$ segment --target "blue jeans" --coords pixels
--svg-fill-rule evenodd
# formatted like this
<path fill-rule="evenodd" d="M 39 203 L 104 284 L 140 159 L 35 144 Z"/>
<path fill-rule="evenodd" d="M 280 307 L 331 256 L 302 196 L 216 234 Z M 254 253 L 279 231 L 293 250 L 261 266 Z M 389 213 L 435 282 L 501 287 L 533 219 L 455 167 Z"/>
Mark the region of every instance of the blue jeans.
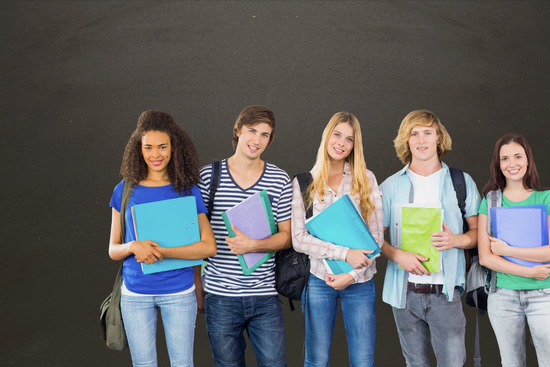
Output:
<path fill-rule="evenodd" d="M 423 294 L 408 291 L 406 309 L 400 309 L 393 307 L 393 312 L 403 354 L 408 367 L 430 367 L 429 352 L 430 341 L 428 337 L 428 331 L 437 361 L 438 367 L 456 367 L 463 366 L 466 360 L 465 337 L 465 326 L 466 322 L 462 307 L 459 289 L 454 289 L 453 301 L 449 302 L 444 294 Z"/>
<path fill-rule="evenodd" d="M 310 273 L 306 295 L 305 308 L 305 345 L 306 349 L 304 366 L 328 366 L 332 339 L 338 305 L 338 297 L 341 301 L 341 310 L 347 338 L 350 366 L 374 366 L 375 329 L 376 313 L 376 297 L 374 279 L 363 283 L 352 284 L 343 290 L 339 291 L 329 286 L 322 280 Z"/>
<path fill-rule="evenodd" d="M 196 301 L 194 291 L 186 294 L 178 295 L 154 296 L 130 296 L 122 294 L 121 303 L 121 308 L 124 325 L 126 331 L 133 364 L 136 367 L 157 367 L 156 339 L 157 327 L 157 309 L 160 309 L 164 328 L 166 341 L 172 367 L 193 366 L 193 348 L 196 314 Z"/>
<path fill-rule="evenodd" d="M 285 343 L 284 328 L 280 302 L 278 296 L 261 296 L 233 297 L 223 296 L 207 293 L 205 301 L 205 319 L 215 365 L 219 367 L 232 366 L 245 366 L 245 352 L 246 344 L 243 332 L 246 330 L 255 353 L 258 366 L 285 366 Z"/>
<path fill-rule="evenodd" d="M 536 351 L 539 367 L 550 367 L 550 288 L 533 290 L 512 290 L 498 287 L 496 292 L 489 294 L 488 303 L 488 312 L 491 324 L 496 336 L 500 351 L 502 367 L 526 366 L 526 361 L 526 324 L 528 324 Z"/>

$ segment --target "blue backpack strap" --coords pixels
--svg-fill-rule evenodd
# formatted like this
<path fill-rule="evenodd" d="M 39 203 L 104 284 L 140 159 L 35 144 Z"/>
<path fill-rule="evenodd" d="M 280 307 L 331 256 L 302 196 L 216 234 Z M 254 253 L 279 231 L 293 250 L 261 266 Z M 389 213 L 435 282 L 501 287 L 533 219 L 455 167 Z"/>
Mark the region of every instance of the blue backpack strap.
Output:
<path fill-rule="evenodd" d="M 209 191 L 209 200 L 207 209 L 208 213 L 207 212 L 207 217 L 210 222 L 212 213 L 214 207 L 214 203 L 215 195 L 220 183 L 221 178 L 220 171 L 220 161 L 214 161 L 211 165 L 211 179 Z"/>

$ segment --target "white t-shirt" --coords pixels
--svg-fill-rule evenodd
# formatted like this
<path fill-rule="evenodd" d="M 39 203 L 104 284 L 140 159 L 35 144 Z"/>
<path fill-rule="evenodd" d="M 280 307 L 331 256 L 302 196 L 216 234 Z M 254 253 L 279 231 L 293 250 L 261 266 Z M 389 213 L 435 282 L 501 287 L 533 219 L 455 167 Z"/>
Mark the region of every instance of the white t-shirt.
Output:
<path fill-rule="evenodd" d="M 441 169 L 434 173 L 428 176 L 422 176 L 415 173 L 409 169 L 406 170 L 413 186 L 414 194 L 414 204 L 424 204 L 427 206 L 432 206 L 435 204 L 440 204 L 440 195 L 439 188 L 440 178 L 442 170 Z M 442 256 L 440 256 L 439 272 L 428 275 L 422 275 L 422 276 L 409 273 L 408 281 L 413 283 L 428 284 L 444 284 L 444 271 L 443 267 Z"/>

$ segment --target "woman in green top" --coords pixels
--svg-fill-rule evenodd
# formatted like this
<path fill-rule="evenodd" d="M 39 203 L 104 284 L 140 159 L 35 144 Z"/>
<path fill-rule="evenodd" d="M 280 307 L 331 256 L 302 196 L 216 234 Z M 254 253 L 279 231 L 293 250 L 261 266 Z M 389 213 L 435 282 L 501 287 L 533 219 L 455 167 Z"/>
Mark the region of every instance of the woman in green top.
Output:
<path fill-rule="evenodd" d="M 502 366 L 526 366 L 525 349 L 526 321 L 529 327 L 536 350 L 539 366 L 550 366 L 550 264 L 543 264 L 530 267 L 517 264 L 507 260 L 501 256 L 510 256 L 524 260 L 540 263 L 550 262 L 550 246 L 543 246 L 522 248 L 509 246 L 503 241 L 490 236 L 487 230 L 487 193 L 495 191 L 502 195 L 502 206 L 507 207 L 538 204 L 547 205 L 547 212 L 550 213 L 550 192 L 541 187 L 531 149 L 525 138 L 518 133 L 509 133 L 500 138 L 496 144 L 491 164 L 491 177 L 483 190 L 484 198 L 480 206 L 478 220 L 478 244 L 480 263 L 497 272 L 497 287 L 495 292 L 488 295 L 488 313 L 500 350 Z"/>

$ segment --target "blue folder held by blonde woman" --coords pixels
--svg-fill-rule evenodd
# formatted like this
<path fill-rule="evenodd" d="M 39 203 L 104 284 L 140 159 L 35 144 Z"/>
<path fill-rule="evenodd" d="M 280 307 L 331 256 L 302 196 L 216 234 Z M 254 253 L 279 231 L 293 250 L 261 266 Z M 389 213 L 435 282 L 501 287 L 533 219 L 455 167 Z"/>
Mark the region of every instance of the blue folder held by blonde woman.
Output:
<path fill-rule="evenodd" d="M 369 259 L 379 256 L 381 250 L 378 244 L 372 235 L 360 214 L 348 195 L 345 195 L 321 212 L 307 220 L 305 225 L 310 234 L 320 239 L 337 245 L 355 249 L 362 249 L 375 251 L 374 253 L 366 255 Z M 328 271 L 333 274 L 338 274 L 350 272 L 353 268 L 350 264 L 345 261 L 326 259 L 324 261 Z"/>

